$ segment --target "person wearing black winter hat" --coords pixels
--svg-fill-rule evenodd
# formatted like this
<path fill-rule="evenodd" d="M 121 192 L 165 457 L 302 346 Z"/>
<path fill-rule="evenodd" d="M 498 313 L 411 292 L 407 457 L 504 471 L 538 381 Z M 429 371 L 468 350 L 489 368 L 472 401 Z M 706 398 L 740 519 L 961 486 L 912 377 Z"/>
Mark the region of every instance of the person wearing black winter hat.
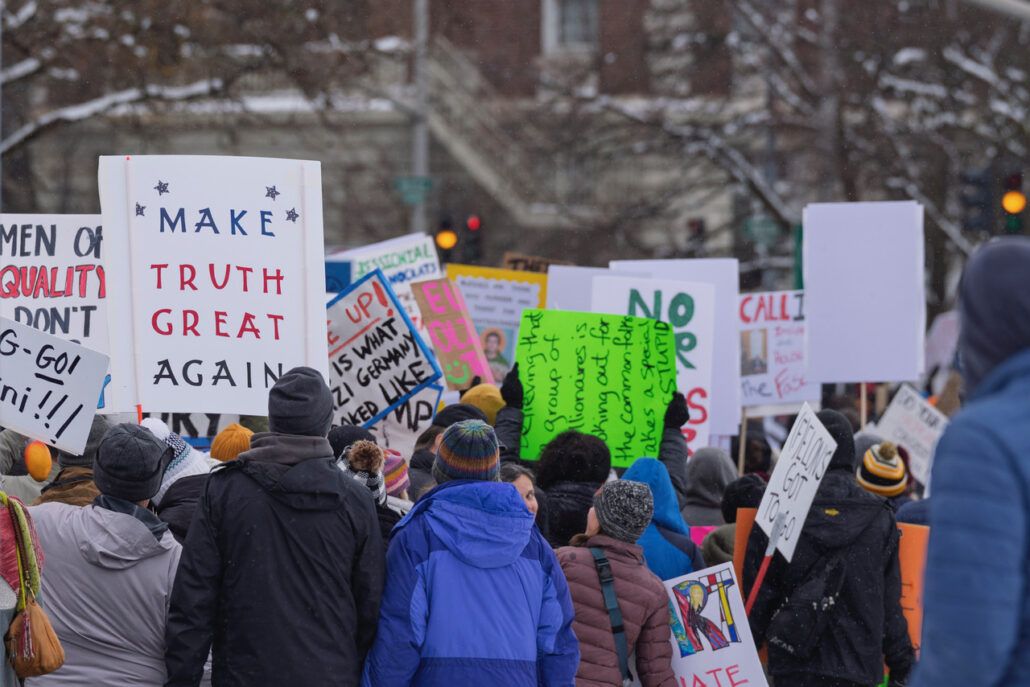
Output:
<path fill-rule="evenodd" d="M 378 521 L 370 492 L 337 468 L 335 452 L 327 438 L 334 406 L 329 389 L 317 371 L 303 367 L 290 370 L 269 390 L 269 432 L 253 434 L 250 450 L 212 471 L 188 533 L 168 615 L 166 661 L 169 686 L 197 686 L 213 642 L 213 684 L 314 684 L 358 685 L 362 663 L 374 637 L 384 574 L 384 556 Z"/>
<path fill-rule="evenodd" d="M 898 546 L 900 537 L 891 507 L 886 501 L 865 491 L 855 479 L 856 460 L 853 430 L 845 416 L 831 409 L 817 413 L 820 421 L 837 444 L 800 533 L 791 563 L 776 553 L 749 618 L 756 644 L 769 643 L 768 668 L 777 683 L 794 687 L 870 687 L 882 683 L 884 663 L 890 668 L 890 686 L 903 686 L 915 660 L 900 602 L 901 585 Z M 743 593 L 746 599 L 754 583 L 769 539 L 755 526 L 749 538 L 743 573 Z M 819 609 L 799 620 L 796 609 L 811 607 L 814 602 Z"/>

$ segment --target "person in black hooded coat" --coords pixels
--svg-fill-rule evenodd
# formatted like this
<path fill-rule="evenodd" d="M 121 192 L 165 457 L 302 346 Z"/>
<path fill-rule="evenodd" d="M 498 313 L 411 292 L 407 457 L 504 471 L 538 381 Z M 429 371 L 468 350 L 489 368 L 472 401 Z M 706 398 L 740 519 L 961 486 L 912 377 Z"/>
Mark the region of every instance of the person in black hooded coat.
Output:
<path fill-rule="evenodd" d="M 892 687 L 904 685 L 915 658 L 900 604 L 901 586 L 898 547 L 900 537 L 890 505 L 885 500 L 864 490 L 855 479 L 856 459 L 852 429 L 844 415 L 826 409 L 817 415 L 837 444 L 801 532 L 790 564 L 780 554 L 775 554 L 749 619 L 756 645 L 769 642 L 769 670 L 778 684 L 790 687 L 870 687 L 881 684 L 884 662 L 890 669 Z M 818 574 L 832 567 L 835 558 L 842 562 L 843 579 L 838 596 L 826 612 L 826 629 L 816 638 L 814 649 L 806 656 L 793 655 L 785 648 L 795 641 L 796 635 L 781 636 L 769 630 L 771 622 L 782 605 Z M 769 540 L 760 527 L 754 527 L 749 538 L 743 573 L 744 598 L 751 592 Z M 785 624 L 795 630 L 804 630 L 813 623 L 792 618 Z"/>
<path fill-rule="evenodd" d="M 250 450 L 213 471 L 209 476 L 187 536 L 171 597 L 166 634 L 167 687 L 198 686 L 213 641 L 212 683 L 216 686 L 299 685 L 318 687 L 358 685 L 363 662 L 374 638 L 384 578 L 384 552 L 371 494 L 337 467 L 327 436 L 332 414 L 332 397 L 320 374 L 309 368 L 296 368 L 280 378 L 269 394 L 269 433 L 254 434 Z"/>

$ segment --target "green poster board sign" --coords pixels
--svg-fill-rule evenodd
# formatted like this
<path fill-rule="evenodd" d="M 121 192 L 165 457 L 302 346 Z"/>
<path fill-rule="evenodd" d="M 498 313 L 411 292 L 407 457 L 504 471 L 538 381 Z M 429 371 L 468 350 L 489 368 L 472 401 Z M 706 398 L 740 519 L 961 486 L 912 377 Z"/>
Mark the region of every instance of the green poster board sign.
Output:
<path fill-rule="evenodd" d="M 657 457 L 666 407 L 676 388 L 676 359 L 673 332 L 667 323 L 637 317 L 532 309 L 523 312 L 518 339 L 516 358 L 525 392 L 523 411 L 524 421 L 520 452 L 523 459 L 537 461 L 543 448 L 555 435 L 572 428 L 599 437 L 610 447 L 614 467 L 628 467 L 639 457 Z"/>

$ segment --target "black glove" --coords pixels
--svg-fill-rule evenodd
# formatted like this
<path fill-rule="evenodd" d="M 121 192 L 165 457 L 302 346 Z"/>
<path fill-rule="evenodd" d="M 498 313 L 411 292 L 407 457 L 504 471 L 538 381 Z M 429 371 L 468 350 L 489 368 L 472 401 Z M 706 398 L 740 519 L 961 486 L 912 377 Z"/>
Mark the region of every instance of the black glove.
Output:
<path fill-rule="evenodd" d="M 475 375 L 471 381 L 468 387 L 459 390 L 459 400 L 461 400 L 468 391 L 482 383 L 482 379 L 479 375 Z"/>
<path fill-rule="evenodd" d="M 524 398 L 524 390 L 518 374 L 518 363 L 516 363 L 506 375 L 500 389 L 500 393 L 507 406 L 521 410 L 523 406 Z"/>
<path fill-rule="evenodd" d="M 690 416 L 684 395 L 678 392 L 674 392 L 673 396 L 667 408 L 664 420 L 664 427 L 670 429 L 679 429 L 689 421 Z"/>

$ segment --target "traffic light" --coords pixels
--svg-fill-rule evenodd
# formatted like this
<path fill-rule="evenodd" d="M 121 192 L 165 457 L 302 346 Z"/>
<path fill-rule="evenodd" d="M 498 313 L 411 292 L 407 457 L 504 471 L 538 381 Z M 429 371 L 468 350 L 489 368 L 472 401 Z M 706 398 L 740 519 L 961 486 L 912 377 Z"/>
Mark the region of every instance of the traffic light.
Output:
<path fill-rule="evenodd" d="M 1023 213 L 1027 205 L 1027 198 L 1023 190 L 1023 172 L 1013 172 L 1005 177 L 1002 199 L 1001 198 L 1002 216 L 1004 220 L 1004 231 L 1009 234 L 1019 234 L 1023 232 Z"/>
<path fill-rule="evenodd" d="M 464 245 L 464 259 L 466 263 L 472 264 L 476 264 L 482 260 L 483 246 L 482 247 L 483 227 L 483 223 L 481 217 L 476 214 L 471 214 L 466 218 L 465 225 L 465 235 L 462 241 Z"/>
<path fill-rule="evenodd" d="M 459 241 L 458 233 L 454 230 L 453 225 L 450 219 L 445 217 L 441 220 L 439 225 L 435 234 L 435 243 L 439 253 L 440 260 L 444 262 L 449 262 L 453 251 L 456 247 Z"/>
<path fill-rule="evenodd" d="M 962 208 L 962 228 L 970 232 L 993 233 L 994 218 L 993 213 L 994 203 L 993 180 L 990 168 L 975 170 L 967 170 L 961 174 L 960 200 Z"/>

